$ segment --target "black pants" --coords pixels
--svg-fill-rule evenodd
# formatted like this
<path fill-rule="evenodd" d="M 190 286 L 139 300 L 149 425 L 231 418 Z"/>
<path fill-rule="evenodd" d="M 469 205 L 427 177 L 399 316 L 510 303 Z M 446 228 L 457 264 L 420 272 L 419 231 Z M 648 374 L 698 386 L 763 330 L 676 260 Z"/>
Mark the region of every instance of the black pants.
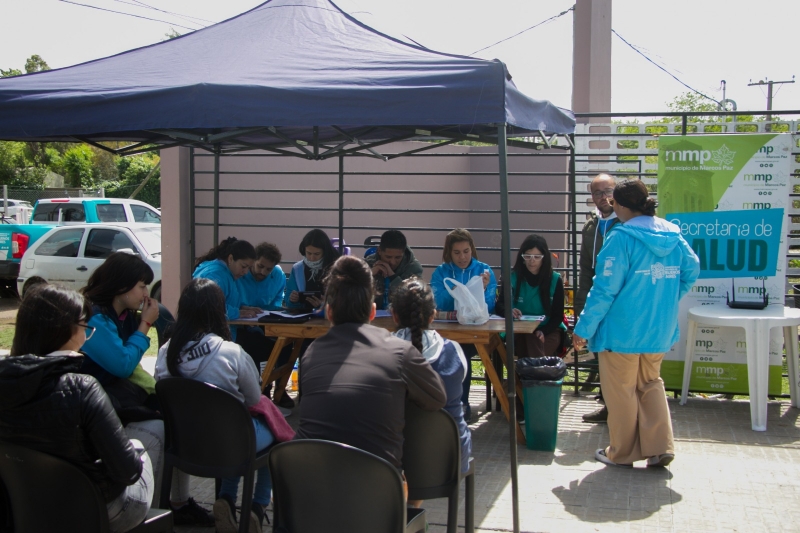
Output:
<path fill-rule="evenodd" d="M 260 328 L 248 327 L 239 326 L 237 330 L 235 342 L 243 348 L 253 360 L 258 370 L 259 374 L 262 374 L 274 346 L 276 339 L 272 337 L 266 337 Z M 279 367 L 286 363 L 291 355 L 292 345 L 287 345 L 281 351 L 275 367 Z"/>

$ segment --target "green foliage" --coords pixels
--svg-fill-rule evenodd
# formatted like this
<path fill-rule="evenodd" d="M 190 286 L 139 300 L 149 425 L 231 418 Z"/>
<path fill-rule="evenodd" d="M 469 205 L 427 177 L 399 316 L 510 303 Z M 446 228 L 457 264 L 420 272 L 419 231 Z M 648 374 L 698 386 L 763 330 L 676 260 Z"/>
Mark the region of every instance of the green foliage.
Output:
<path fill-rule="evenodd" d="M 160 161 L 158 155 L 149 153 L 135 156 L 117 158 L 118 181 L 109 181 L 101 183 L 105 190 L 106 197 L 128 198 Z M 143 201 L 156 207 L 160 207 L 160 168 L 153 173 L 145 186 L 136 194 L 136 199 Z"/>
<path fill-rule="evenodd" d="M 22 71 L 18 69 L 11 68 L 7 70 L 0 69 L 0 78 L 10 77 L 22 75 L 23 73 Z"/>
<path fill-rule="evenodd" d="M 163 40 L 167 41 L 165 40 L 170 40 L 181 36 L 182 34 L 170 26 L 170 30 L 166 33 L 164 35 L 166 39 Z"/>
<path fill-rule="evenodd" d="M 93 152 L 86 144 L 80 144 L 70 148 L 65 152 L 61 158 L 60 168 L 65 178 L 66 184 L 71 187 L 79 187 L 90 188 L 94 186 L 95 182 L 95 175 L 93 163 Z"/>
<path fill-rule="evenodd" d="M 25 70 L 27 74 L 44 71 L 51 70 L 47 63 L 38 55 L 34 54 L 27 59 L 25 65 Z"/>

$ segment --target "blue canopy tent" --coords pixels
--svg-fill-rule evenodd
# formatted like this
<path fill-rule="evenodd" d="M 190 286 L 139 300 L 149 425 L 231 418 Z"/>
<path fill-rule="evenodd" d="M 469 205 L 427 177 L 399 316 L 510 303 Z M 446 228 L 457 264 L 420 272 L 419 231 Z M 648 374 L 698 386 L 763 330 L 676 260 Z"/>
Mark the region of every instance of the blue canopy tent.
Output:
<path fill-rule="evenodd" d="M 510 279 L 510 252 L 506 146 L 571 149 L 575 122 L 572 113 L 548 102 L 530 99 L 517 89 L 503 63 L 441 53 L 391 38 L 350 17 L 329 0 L 271 0 L 234 18 L 178 38 L 70 67 L 0 80 L 0 140 L 84 142 L 123 156 L 181 145 L 215 153 L 215 242 L 218 238 L 219 154 L 258 149 L 314 160 L 339 157 L 358 155 L 387 159 L 469 139 L 498 145 L 501 200 L 503 278 Z M 514 503 L 514 531 L 519 531 L 517 500 L 517 462 L 514 424 L 515 388 L 508 387 L 511 412 L 512 495 Z M 381 155 L 379 146 L 401 140 L 427 140 L 428 145 L 403 154 Z M 113 140 L 131 143 L 114 150 L 100 143 Z M 514 384 L 514 365 L 508 365 L 509 383 Z M 513 361 L 513 341 L 508 344 L 509 361 Z M 513 336 L 513 325 L 509 316 L 506 330 Z M 506 285 L 506 301 L 511 301 L 510 286 Z"/>

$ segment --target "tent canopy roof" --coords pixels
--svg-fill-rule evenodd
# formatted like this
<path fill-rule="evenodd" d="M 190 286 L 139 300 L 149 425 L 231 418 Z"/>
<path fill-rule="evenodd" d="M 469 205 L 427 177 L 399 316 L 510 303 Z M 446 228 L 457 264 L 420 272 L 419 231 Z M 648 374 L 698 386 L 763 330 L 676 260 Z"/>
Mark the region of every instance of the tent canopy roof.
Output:
<path fill-rule="evenodd" d="M 66 140 L 91 142 L 118 140 L 165 145 L 183 144 L 228 149 L 288 147 L 293 153 L 318 156 L 331 151 L 338 143 L 377 144 L 393 139 L 428 138 L 490 140 L 499 124 L 507 123 L 509 135 L 572 134 L 575 122 L 571 112 L 523 95 L 515 86 L 503 63 L 441 53 L 396 40 L 356 21 L 328 0 L 271 0 L 234 18 L 178 38 L 71 67 L 0 80 L 0 140 Z"/>

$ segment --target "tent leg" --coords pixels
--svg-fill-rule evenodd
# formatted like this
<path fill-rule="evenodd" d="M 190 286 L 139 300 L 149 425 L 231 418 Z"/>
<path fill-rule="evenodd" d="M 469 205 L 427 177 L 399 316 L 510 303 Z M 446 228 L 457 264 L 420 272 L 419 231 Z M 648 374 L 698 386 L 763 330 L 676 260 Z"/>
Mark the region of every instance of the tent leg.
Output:
<path fill-rule="evenodd" d="M 505 321 L 506 337 L 507 369 L 507 393 L 509 408 L 509 430 L 512 501 L 513 529 L 514 533 L 520 533 L 518 481 L 518 464 L 516 432 L 516 389 L 514 341 L 513 328 L 513 313 L 506 313 Z M 511 256 L 510 245 L 510 228 L 509 213 L 506 124 L 499 124 L 498 129 L 498 152 L 501 208 L 502 244 L 501 268 L 503 280 L 511 280 L 510 260 Z M 503 283 L 504 301 L 512 302 L 511 285 L 508 281 Z"/>
<path fill-rule="evenodd" d="M 343 229 L 344 223 L 344 156 L 339 156 L 339 221 L 338 234 L 339 252 L 341 255 L 344 251 Z"/>
<path fill-rule="evenodd" d="M 214 208 L 213 219 L 213 246 L 217 246 L 220 242 L 219 237 L 219 203 L 220 181 L 219 173 L 220 169 L 220 146 L 216 144 L 214 152 L 214 180 L 213 203 Z"/>
<path fill-rule="evenodd" d="M 189 263 L 190 267 L 193 269 L 196 256 L 196 248 L 195 205 L 195 159 L 194 148 L 190 146 L 189 151 L 190 170 L 189 171 L 189 205 L 190 227 L 190 253 L 191 255 Z"/>

